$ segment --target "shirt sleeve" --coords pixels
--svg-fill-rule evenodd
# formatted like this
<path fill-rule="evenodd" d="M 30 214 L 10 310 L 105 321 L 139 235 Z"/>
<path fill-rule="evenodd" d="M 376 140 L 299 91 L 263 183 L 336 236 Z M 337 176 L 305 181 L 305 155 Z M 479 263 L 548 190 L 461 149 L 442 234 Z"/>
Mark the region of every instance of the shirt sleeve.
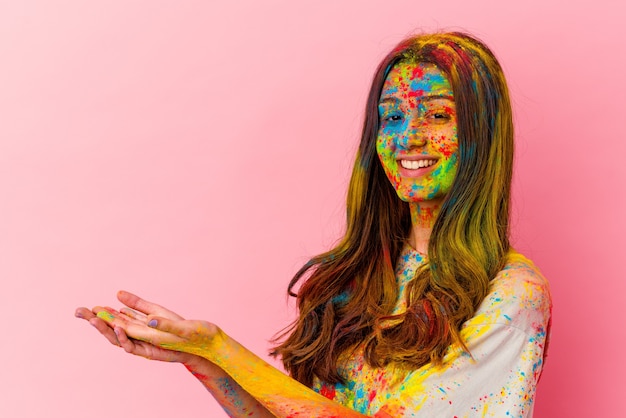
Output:
<path fill-rule="evenodd" d="M 469 350 L 469 354 L 458 349 L 451 349 L 444 359 L 444 364 L 440 367 L 428 365 L 409 374 L 394 395 L 390 397 L 375 416 L 380 417 L 531 417 L 536 386 L 542 370 L 548 340 L 551 304 L 549 289 L 546 281 L 532 264 L 519 263 L 502 271 L 493 281 L 491 291 L 472 318 L 462 326 L 461 335 Z"/>

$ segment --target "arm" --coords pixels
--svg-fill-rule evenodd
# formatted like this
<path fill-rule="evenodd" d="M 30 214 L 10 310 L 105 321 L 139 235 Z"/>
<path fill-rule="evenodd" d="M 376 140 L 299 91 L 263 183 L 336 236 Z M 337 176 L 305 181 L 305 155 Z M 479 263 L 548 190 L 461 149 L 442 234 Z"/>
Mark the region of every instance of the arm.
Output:
<path fill-rule="evenodd" d="M 328 399 L 286 375 L 263 360 L 234 340 L 213 324 L 203 321 L 194 321 L 149 314 L 145 320 L 131 320 L 127 314 L 133 314 L 127 311 L 118 312 L 109 308 L 93 308 L 99 318 L 105 321 L 112 327 L 119 330 L 120 335 L 127 335 L 136 340 L 136 344 L 157 346 L 170 352 L 181 352 L 194 355 L 208 361 L 227 374 L 241 391 L 255 400 L 266 410 L 279 417 L 337 417 L 348 418 L 365 416 Z M 133 305 L 131 298 L 136 296 L 121 291 L 118 297 L 121 301 L 129 306 Z M 377 415 L 383 417 L 388 415 Z"/>
<path fill-rule="evenodd" d="M 140 341 L 129 339 L 121 327 L 111 327 L 104 321 L 95 315 L 99 312 L 105 311 L 105 308 L 96 307 L 93 311 L 85 308 L 78 308 L 75 315 L 86 320 L 100 332 L 110 343 L 123 348 L 126 352 L 152 360 L 182 363 L 206 388 L 230 417 L 253 417 L 262 418 L 274 416 L 257 401 L 240 387 L 230 376 L 216 365 L 205 359 L 192 354 L 168 350 Z M 127 314 L 118 314 L 127 321 L 145 321 L 146 316 L 142 314 L 140 310 L 145 313 L 152 312 L 175 319 L 182 319 L 177 315 L 159 306 L 140 299 L 128 293 L 119 294 L 120 300 L 137 310 L 124 309 Z"/>
<path fill-rule="evenodd" d="M 459 416 L 510 416 L 525 417 L 531 414 L 535 387 L 541 371 L 550 314 L 550 298 L 547 284 L 537 271 L 528 268 L 504 270 L 494 281 L 491 292 L 479 308 L 475 316 L 464 325 L 461 335 L 470 349 L 472 356 L 451 349 L 442 367 L 427 366 L 409 373 L 386 393 L 365 393 L 368 398 L 376 400 L 378 406 L 369 410 L 377 417 L 406 417 L 418 415 L 422 417 Z M 99 311 L 99 316 L 115 326 L 120 326 L 132 337 L 172 350 L 190 353 L 204 358 L 217 365 L 236 381 L 241 387 L 269 411 L 280 417 L 361 417 L 365 416 L 320 395 L 280 372 L 232 339 L 213 324 L 203 321 L 189 321 L 150 316 L 148 321 L 140 324 L 124 322 L 114 310 Z M 367 390 L 367 381 L 353 382 L 355 393 Z"/>
<path fill-rule="evenodd" d="M 238 385 L 230 376 L 217 366 L 207 360 L 194 356 L 194 359 L 184 364 L 187 369 L 200 381 L 231 418 L 242 417 L 268 418 L 274 416 L 255 399 Z"/>
<path fill-rule="evenodd" d="M 541 369 L 541 362 L 537 360 L 531 341 L 532 337 L 516 329 L 500 324 L 483 324 L 470 326 L 465 329 L 471 333 L 476 333 L 476 337 L 468 347 L 472 355 L 456 353 L 446 359 L 444 366 L 440 368 L 428 365 L 411 374 L 402 382 L 403 390 L 397 392 L 381 409 L 393 417 L 420 416 L 432 418 L 446 416 L 471 417 L 512 417 L 519 418 L 532 416 L 532 412 L 538 374 Z"/>
<path fill-rule="evenodd" d="M 443 367 L 426 366 L 409 374 L 400 386 L 404 389 L 395 393 L 380 410 L 395 416 L 441 417 L 446 416 L 473 417 L 532 417 L 534 396 L 543 366 L 548 343 L 551 305 L 549 289 L 546 281 L 532 265 L 523 263 L 512 266 L 502 271 L 492 283 L 492 289 L 473 317 L 465 323 L 461 331 L 461 335 L 472 355 L 451 350 L 444 360 Z"/>

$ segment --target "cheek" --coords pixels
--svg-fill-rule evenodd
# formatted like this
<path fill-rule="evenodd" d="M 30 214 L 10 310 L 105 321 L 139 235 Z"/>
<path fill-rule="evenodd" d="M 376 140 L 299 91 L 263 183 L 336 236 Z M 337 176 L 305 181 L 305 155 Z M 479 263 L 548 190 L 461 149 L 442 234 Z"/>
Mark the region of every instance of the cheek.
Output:
<path fill-rule="evenodd" d="M 440 166 L 434 171 L 432 176 L 433 184 L 437 186 L 437 188 L 446 194 L 453 181 L 456 176 L 457 168 L 457 154 L 452 154 L 450 158 L 445 159 Z"/>
<path fill-rule="evenodd" d="M 381 134 L 378 135 L 376 143 L 376 149 L 379 157 L 384 165 L 388 159 L 392 158 L 394 153 L 394 144 L 393 137 L 389 135 Z"/>
<path fill-rule="evenodd" d="M 441 133 L 432 137 L 432 141 L 433 145 L 438 152 L 448 158 L 454 154 L 458 151 L 458 141 L 456 133 Z"/>
<path fill-rule="evenodd" d="M 397 181 L 398 170 L 394 155 L 395 151 L 395 143 L 392 136 L 383 135 L 379 135 L 376 142 L 376 148 L 379 160 L 382 166 L 384 171 L 391 182 L 395 184 Z"/>

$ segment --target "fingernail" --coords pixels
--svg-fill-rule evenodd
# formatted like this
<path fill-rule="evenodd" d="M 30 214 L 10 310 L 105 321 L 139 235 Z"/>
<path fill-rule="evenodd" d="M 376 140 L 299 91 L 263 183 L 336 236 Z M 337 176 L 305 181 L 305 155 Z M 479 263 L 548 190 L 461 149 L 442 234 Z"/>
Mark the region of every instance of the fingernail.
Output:
<path fill-rule="evenodd" d="M 150 327 L 151 327 L 155 328 L 157 325 L 157 320 L 155 319 L 151 319 L 148 323 L 147 325 Z"/>
<path fill-rule="evenodd" d="M 75 315 L 75 317 L 79 318 L 84 319 L 83 315 L 80 313 L 76 312 Z"/>

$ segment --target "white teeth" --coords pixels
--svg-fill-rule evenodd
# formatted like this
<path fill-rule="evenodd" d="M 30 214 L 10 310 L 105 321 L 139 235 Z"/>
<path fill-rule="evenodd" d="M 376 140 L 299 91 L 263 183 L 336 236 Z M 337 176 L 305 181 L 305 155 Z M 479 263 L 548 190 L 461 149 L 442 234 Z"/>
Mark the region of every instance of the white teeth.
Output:
<path fill-rule="evenodd" d="M 415 170 L 415 169 L 427 167 L 432 165 L 437 161 L 435 160 L 400 160 L 400 163 L 403 168 Z"/>

